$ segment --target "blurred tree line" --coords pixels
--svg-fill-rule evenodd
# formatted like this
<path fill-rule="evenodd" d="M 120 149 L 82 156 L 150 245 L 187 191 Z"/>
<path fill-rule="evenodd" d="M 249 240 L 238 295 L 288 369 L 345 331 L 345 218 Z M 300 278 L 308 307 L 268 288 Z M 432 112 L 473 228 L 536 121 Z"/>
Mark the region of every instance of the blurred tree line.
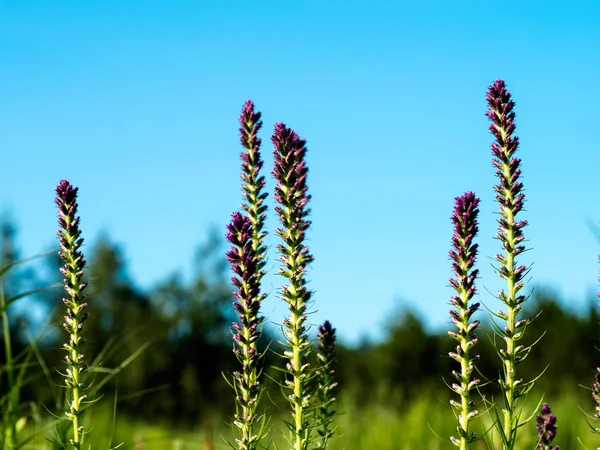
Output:
<path fill-rule="evenodd" d="M 187 283 L 176 273 L 147 292 L 138 288 L 128 275 L 121 248 L 104 236 L 86 251 L 88 280 L 92 280 L 87 291 L 90 317 L 86 324 L 87 356 L 96 359 L 93 366 L 98 380 L 114 369 L 124 367 L 102 387 L 104 400 L 112 402 L 117 398 L 119 414 L 141 415 L 147 420 L 159 420 L 184 425 L 194 425 L 209 417 L 229 418 L 234 410 L 233 394 L 224 377 L 237 369 L 237 361 L 233 358 L 230 325 L 234 319 L 229 268 L 224 257 L 224 240 L 216 231 L 199 247 L 194 275 Z M 448 356 L 454 342 L 444 332 L 428 333 L 421 319 L 408 309 L 399 312 L 389 321 L 384 340 L 376 342 L 366 341 L 355 347 L 338 345 L 340 396 L 360 407 L 373 402 L 399 408 L 416 396 L 432 391 L 442 399 L 449 398 L 451 392 L 443 383 L 451 383 L 450 371 L 456 366 Z M 576 389 L 579 384 L 591 386 L 594 368 L 600 365 L 600 354 L 596 348 L 600 334 L 600 312 L 595 300 L 590 300 L 587 311 L 576 313 L 549 290 L 536 290 L 524 315 L 541 313 L 526 330 L 531 342 L 544 335 L 521 366 L 524 379 L 533 379 L 545 370 L 535 388 L 551 397 L 567 387 Z M 24 386 L 23 397 L 39 406 L 46 405 L 52 410 L 53 391 L 63 383 L 58 371 L 63 370 L 64 352 L 60 350 L 65 335 L 62 329 L 62 289 L 53 289 L 20 300 L 9 307 L 14 353 L 24 350 L 42 327 L 36 361 L 29 369 L 33 381 Z M 9 295 L 60 281 L 58 256 L 54 253 L 33 269 L 11 271 L 4 281 L 5 292 Z M 500 364 L 489 341 L 493 336 L 489 323 L 478 328 L 479 343 L 475 348 L 482 357 L 478 367 L 484 377 L 497 380 Z M 20 258 L 15 227 L 6 219 L 0 227 L 0 254 L 3 266 Z M 266 326 L 262 346 L 278 351 L 278 330 Z M 273 369 L 280 361 L 271 351 L 264 371 L 279 380 L 278 372 Z M 279 387 L 271 381 L 266 400 L 279 398 Z M 484 393 L 495 393 L 491 385 L 483 388 Z M 582 396 L 588 396 L 588 391 L 578 388 Z M 48 368 L 44 379 L 42 368 Z"/>

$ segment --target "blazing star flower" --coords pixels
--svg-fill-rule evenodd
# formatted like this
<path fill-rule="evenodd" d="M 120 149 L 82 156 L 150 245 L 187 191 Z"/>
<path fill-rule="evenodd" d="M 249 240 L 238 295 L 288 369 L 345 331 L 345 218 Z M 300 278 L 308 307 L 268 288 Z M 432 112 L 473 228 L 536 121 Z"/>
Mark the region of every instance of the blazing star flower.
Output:
<path fill-rule="evenodd" d="M 455 351 L 448 354 L 460 364 L 460 371 L 453 370 L 452 374 L 457 382 L 451 387 L 460 397 L 460 402 L 451 399 L 451 404 L 458 412 L 458 437 L 451 437 L 451 441 L 462 450 L 466 450 L 470 444 L 476 440 L 476 434 L 469 432 L 469 421 L 478 414 L 470 397 L 470 390 L 479 384 L 479 379 L 472 379 L 474 364 L 478 356 L 471 356 L 471 350 L 478 340 L 473 333 L 478 326 L 479 321 L 470 322 L 470 318 L 479 307 L 479 303 L 469 304 L 474 295 L 476 290 L 474 282 L 478 274 L 478 270 L 473 268 L 477 255 L 478 245 L 473 242 L 478 230 L 477 216 L 479 200 L 472 191 L 455 198 L 455 205 L 451 220 L 454 225 L 454 233 L 452 237 L 453 249 L 449 252 L 455 277 L 449 280 L 457 295 L 451 297 L 451 304 L 457 309 L 450 311 L 452 322 L 457 326 L 457 331 L 449 331 L 449 335 L 458 343 Z"/>
<path fill-rule="evenodd" d="M 234 352 L 240 362 L 242 370 L 234 373 L 234 383 L 236 391 L 236 402 L 238 409 L 235 415 L 234 425 L 238 428 L 241 436 L 235 440 L 240 450 L 256 449 L 261 436 L 257 429 L 257 422 L 260 418 L 256 413 L 261 387 L 259 380 L 260 366 L 260 354 L 257 348 L 256 344 L 261 335 L 260 325 L 264 319 L 259 316 L 260 304 L 260 289 L 256 254 L 252 244 L 253 229 L 248 218 L 237 212 L 232 215 L 231 223 L 227 226 L 228 230 L 227 237 L 232 246 L 226 255 L 234 273 L 232 281 L 236 288 L 234 308 L 239 317 L 239 321 L 233 324 L 235 345 Z"/>
<path fill-rule="evenodd" d="M 236 398 L 237 411 L 235 415 L 234 425 L 239 433 L 236 442 L 240 450 L 256 449 L 266 433 L 264 426 L 265 416 L 257 413 L 262 387 L 259 379 L 262 368 L 262 355 L 256 346 L 262 334 L 260 329 L 263 319 L 259 314 L 261 302 L 267 297 L 260 292 L 261 279 L 267 273 L 264 269 L 266 250 L 263 240 L 267 233 L 263 231 L 267 208 L 263 203 L 268 194 L 261 192 L 265 184 L 265 178 L 259 174 L 263 164 L 260 154 L 261 139 L 257 136 L 262 124 L 260 112 L 255 112 L 253 101 L 245 101 L 239 120 L 240 141 L 244 149 L 240 155 L 242 162 L 242 194 L 244 201 L 241 206 L 247 216 L 235 212 L 228 227 L 227 238 L 233 246 L 226 256 L 235 274 L 232 280 L 236 288 L 234 307 L 240 321 L 233 324 L 235 345 L 234 351 L 242 367 L 241 372 L 234 372 L 234 385 L 237 393 Z"/>
<path fill-rule="evenodd" d="M 496 198 L 500 206 L 497 238 L 501 241 L 504 252 L 494 257 L 501 264 L 497 270 L 500 277 L 506 280 L 508 289 L 499 291 L 498 297 L 506 306 L 507 312 L 500 312 L 497 316 L 506 321 L 506 327 L 497 331 L 505 343 L 505 348 L 497 350 L 503 364 L 503 378 L 499 381 L 505 400 L 505 406 L 503 410 L 504 422 L 500 428 L 502 435 L 503 446 L 505 450 L 514 448 L 519 427 L 519 416 L 517 408 L 517 400 L 531 388 L 533 382 L 524 383 L 517 375 L 516 365 L 527 355 L 531 348 L 516 344 L 522 338 L 529 319 L 519 320 L 518 316 L 527 297 L 518 293 L 526 286 L 523 279 L 527 271 L 526 266 L 517 264 L 516 258 L 525 251 L 523 229 L 528 222 L 516 219 L 524 204 L 523 184 L 519 180 L 521 173 L 520 165 L 521 160 L 515 156 L 519 143 L 518 137 L 514 136 L 515 126 L 514 102 L 506 88 L 505 81 L 497 80 L 490 86 L 486 97 L 489 107 L 486 115 L 492 122 L 489 128 L 496 140 L 491 146 L 493 157 L 492 163 L 496 167 L 499 184 L 495 186 Z"/>
<path fill-rule="evenodd" d="M 283 323 L 285 341 L 288 348 L 283 355 L 287 358 L 286 369 L 289 378 L 284 381 L 291 392 L 289 397 L 292 409 L 292 421 L 287 425 L 292 431 L 293 450 L 306 450 L 310 443 L 310 424 L 307 411 L 311 402 L 312 393 L 310 388 L 307 358 L 311 345 L 307 335 L 305 323 L 307 319 L 306 311 L 311 292 L 306 288 L 305 273 L 306 267 L 313 259 L 304 243 L 305 233 L 311 223 L 306 218 L 311 211 L 306 207 L 310 197 L 307 193 L 306 179 L 308 170 L 304 159 L 306 152 L 306 142 L 299 138 L 297 134 L 282 123 L 277 123 L 273 136 L 275 164 L 273 171 L 276 181 L 274 197 L 279 204 L 275 209 L 279 217 L 281 225 L 276 231 L 284 243 L 277 246 L 283 266 L 278 272 L 288 280 L 288 285 L 282 287 L 282 298 L 288 305 L 290 314 Z"/>
<path fill-rule="evenodd" d="M 68 410 L 65 414 L 72 423 L 73 429 L 73 437 L 70 442 L 76 450 L 80 449 L 83 442 L 84 428 L 80 421 L 80 417 L 83 411 L 83 403 L 86 398 L 85 394 L 87 387 L 83 380 L 83 375 L 87 368 L 82 350 L 85 340 L 82 336 L 82 326 L 89 314 L 83 312 L 87 304 L 83 301 L 85 297 L 83 292 L 87 286 L 82 280 L 84 267 L 86 262 L 80 248 L 83 243 L 79 226 L 80 219 L 77 213 L 78 206 L 77 201 L 78 188 L 74 188 L 67 180 L 62 180 L 56 189 L 56 195 L 55 202 L 58 208 L 58 219 L 60 227 L 58 234 L 60 238 L 60 249 L 59 256 L 65 262 L 60 271 L 64 278 L 65 288 L 67 295 L 63 300 L 66 307 L 66 314 L 64 318 L 64 327 L 69 335 L 69 341 L 63 345 L 67 351 L 66 360 L 67 367 L 65 383 L 68 390 Z"/>

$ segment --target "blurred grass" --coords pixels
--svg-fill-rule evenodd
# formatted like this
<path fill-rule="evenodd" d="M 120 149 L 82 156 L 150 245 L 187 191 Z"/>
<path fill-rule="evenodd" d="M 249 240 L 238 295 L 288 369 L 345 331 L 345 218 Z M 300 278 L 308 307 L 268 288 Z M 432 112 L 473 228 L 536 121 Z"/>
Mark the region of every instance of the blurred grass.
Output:
<path fill-rule="evenodd" d="M 328 448 L 332 450 L 424 450 L 450 449 L 455 448 L 447 439 L 456 430 L 451 408 L 434 393 L 425 393 L 413 401 L 397 407 L 371 404 L 359 408 L 347 395 L 342 399 L 338 409 L 336 433 Z M 193 449 L 212 450 L 224 450 L 230 448 L 226 441 L 232 439 L 231 430 L 227 424 L 227 418 L 216 417 L 191 429 L 174 429 L 163 423 L 147 423 L 141 413 L 137 418 L 118 414 L 113 422 L 112 406 L 106 402 L 91 409 L 86 418 L 92 432 L 86 439 L 92 449 L 107 449 L 123 443 L 120 449 L 145 450 L 189 450 Z M 558 418 L 558 434 L 554 443 L 564 450 L 595 449 L 600 445 L 600 437 L 592 434 L 580 408 L 591 412 L 592 404 L 581 404 L 587 397 L 587 391 L 580 389 L 563 390 L 563 395 L 556 399 L 547 399 Z M 536 442 L 535 418 L 520 430 L 518 449 L 534 450 Z M 274 440 L 270 448 L 287 449 L 285 437 L 288 433 L 281 419 L 274 419 L 271 434 Z M 478 436 L 492 424 L 492 414 L 485 413 L 473 422 Z M 540 399 L 539 395 L 525 400 L 525 414 L 536 413 L 535 409 Z M 41 437 L 25 448 L 44 449 L 50 448 Z M 482 441 L 470 447 L 474 450 L 500 447 L 497 437 L 490 448 Z"/>

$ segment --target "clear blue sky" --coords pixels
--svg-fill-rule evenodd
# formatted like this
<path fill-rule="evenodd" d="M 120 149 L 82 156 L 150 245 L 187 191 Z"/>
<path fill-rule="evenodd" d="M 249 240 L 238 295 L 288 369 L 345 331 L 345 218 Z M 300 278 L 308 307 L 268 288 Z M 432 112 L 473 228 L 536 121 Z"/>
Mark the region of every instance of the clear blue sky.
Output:
<path fill-rule="evenodd" d="M 263 151 L 269 172 L 272 162 L 270 136 L 275 122 L 283 121 L 307 140 L 313 227 L 307 236 L 315 260 L 309 275 L 315 296 L 313 323 L 330 318 L 343 338 L 354 343 L 362 336 L 380 337 L 384 322 L 402 305 L 409 305 L 427 317 L 430 328 L 448 327 L 450 220 L 454 197 L 472 189 L 481 197 L 479 299 L 497 308 L 486 288 L 494 293 L 501 284 L 491 269 L 489 258 L 498 252 L 492 166 L 485 98 L 486 89 L 496 78 L 504 78 L 515 99 L 525 186 L 528 252 L 522 262 L 534 262 L 531 285 L 552 285 L 577 309 L 596 291 L 598 240 L 588 224 L 600 222 L 598 117 L 600 69 L 600 1 L 388 1 L 131 1 L 73 2 L 0 0 L 0 146 L 3 157 L 0 198 L 17 219 L 24 254 L 33 254 L 48 248 L 55 238 L 54 188 L 62 177 L 79 187 L 84 236 L 92 244 L 102 230 L 123 246 L 132 279 L 147 289 L 177 269 L 189 274 L 195 250 L 213 224 L 223 229 L 240 202 L 238 116 L 245 99 L 252 99 L 264 116 Z M 272 293 L 263 312 L 278 321 L 286 311 L 275 297 L 282 280 L 273 275 L 265 288 Z M 271 252 L 270 268 L 277 268 L 277 254 Z M 271 230 L 276 223 L 271 209 Z M 277 244 L 273 233 L 268 244 Z"/>

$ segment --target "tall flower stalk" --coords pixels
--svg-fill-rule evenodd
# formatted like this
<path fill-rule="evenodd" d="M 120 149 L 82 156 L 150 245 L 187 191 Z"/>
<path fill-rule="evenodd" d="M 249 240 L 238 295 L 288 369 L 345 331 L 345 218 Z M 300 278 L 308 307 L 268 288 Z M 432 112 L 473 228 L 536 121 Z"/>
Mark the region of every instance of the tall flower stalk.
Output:
<path fill-rule="evenodd" d="M 239 120 L 240 141 L 244 149 L 240 154 L 242 160 L 241 171 L 243 203 L 241 207 L 247 214 L 234 213 L 228 228 L 227 238 L 233 245 L 227 256 L 235 275 L 233 282 L 236 287 L 234 307 L 239 316 L 239 323 L 234 323 L 234 351 L 240 362 L 243 370 L 234 373 L 237 411 L 235 416 L 234 425 L 238 430 L 237 445 L 240 450 L 255 449 L 265 434 L 263 416 L 257 413 L 261 391 L 260 375 L 262 368 L 262 355 L 256 345 L 262 334 L 260 327 L 264 318 L 259 316 L 260 304 L 267 297 L 260 292 L 261 279 L 267 273 L 264 269 L 266 253 L 266 248 L 263 241 L 267 233 L 263 231 L 267 207 L 263 204 L 267 194 L 262 192 L 265 184 L 265 178 L 260 174 L 263 164 L 260 153 L 261 139 L 257 136 L 262 124 L 260 112 L 256 112 L 252 101 L 248 100 L 244 104 Z"/>
<path fill-rule="evenodd" d="M 237 211 L 232 217 L 232 221 L 228 226 L 227 239 L 233 244 L 226 256 L 232 267 L 234 274 L 232 281 L 237 289 L 234 293 L 235 297 L 234 308 L 239 316 L 239 321 L 233 324 L 235 345 L 234 352 L 242 366 L 241 371 L 234 372 L 234 385 L 236 392 L 236 402 L 237 410 L 235 416 L 234 425 L 239 432 L 236 442 L 240 450 L 247 450 L 256 449 L 263 432 L 259 429 L 257 409 L 261 388 L 259 380 L 260 371 L 259 360 L 261 356 L 256 344 L 261 335 L 260 325 L 264 319 L 259 316 L 260 304 L 260 289 L 256 255 L 252 241 L 253 230 L 249 219 Z"/>
<path fill-rule="evenodd" d="M 325 321 L 319 328 L 317 336 L 318 347 L 317 354 L 318 366 L 316 370 L 316 376 L 317 386 L 316 395 L 317 399 L 316 424 L 319 437 L 317 444 L 316 449 L 326 449 L 328 442 L 333 435 L 332 423 L 336 412 L 333 407 L 336 400 L 335 396 L 335 391 L 338 385 L 335 375 L 336 365 L 336 361 L 335 340 L 336 342 L 335 330 L 329 321 Z"/>
<path fill-rule="evenodd" d="M 457 427 L 458 437 L 451 436 L 452 443 L 462 450 L 467 450 L 470 444 L 476 440 L 476 434 L 470 432 L 469 425 L 470 420 L 478 414 L 470 397 L 470 391 L 478 385 L 480 380 L 472 378 L 475 363 L 479 357 L 471 354 L 471 350 L 477 342 L 477 338 L 473 333 L 479 324 L 478 320 L 470 322 L 471 317 L 479 307 L 479 303 L 470 304 L 476 291 L 475 280 L 478 274 L 478 270 L 473 268 L 475 262 L 479 245 L 473 242 L 478 230 L 477 216 L 479 212 L 478 205 L 480 201 L 473 192 L 468 192 L 455 199 L 455 205 L 451 219 L 454 225 L 454 233 L 452 237 L 452 250 L 449 252 L 455 277 L 449 280 L 457 295 L 451 297 L 451 303 L 456 309 L 450 311 L 452 322 L 457 326 L 457 331 L 448 331 L 449 335 L 458 343 L 455 351 L 448 354 L 460 364 L 460 371 L 453 370 L 452 374 L 457 382 L 452 385 L 452 390 L 461 397 L 459 402 L 453 399 L 449 402 L 458 413 L 457 417 L 458 423 Z"/>
<path fill-rule="evenodd" d="M 87 318 L 87 313 L 83 312 L 86 306 L 84 291 L 87 285 L 82 281 L 85 262 L 83 254 L 80 250 L 83 240 L 79 226 L 80 219 L 77 213 L 78 206 L 77 201 L 78 188 L 74 188 L 67 180 L 62 180 L 56 189 L 56 197 L 55 201 L 58 208 L 58 219 L 60 228 L 58 232 L 60 239 L 60 250 L 59 255 L 65 264 L 59 269 L 64 278 L 65 289 L 67 294 L 63 301 L 66 307 L 66 314 L 64 318 L 64 327 L 69 335 L 68 342 L 63 345 L 67 351 L 66 360 L 67 366 L 65 380 L 68 391 L 66 416 L 72 422 L 73 436 L 71 443 L 74 449 L 80 450 L 84 437 L 84 428 L 80 420 L 84 408 L 85 394 L 87 386 L 82 378 L 87 367 L 82 350 L 85 340 L 82 336 L 82 330 L 83 324 Z"/>
<path fill-rule="evenodd" d="M 557 418 L 552 413 L 548 403 L 543 403 L 541 410 L 541 414 L 536 417 L 537 424 L 536 428 L 538 435 L 538 449 L 545 450 L 560 450 L 559 446 L 553 446 L 552 444 L 557 432 L 557 428 L 556 424 Z"/>
<path fill-rule="evenodd" d="M 299 138 L 297 134 L 282 123 L 277 123 L 272 138 L 275 160 L 273 172 L 276 182 L 274 197 L 279 204 L 275 209 L 279 217 L 282 227 L 275 230 L 284 242 L 278 246 L 283 267 L 278 272 L 288 280 L 288 284 L 282 287 L 281 297 L 289 306 L 289 316 L 283 321 L 283 331 L 287 349 L 283 354 L 287 360 L 285 368 L 288 376 L 284 383 L 291 392 L 288 397 L 291 404 L 291 413 L 292 421 L 287 424 L 292 432 L 291 443 L 293 450 L 304 450 L 309 448 L 310 441 L 309 410 L 312 395 L 307 360 L 311 345 L 307 335 L 306 320 L 307 303 L 312 295 L 306 286 L 305 273 L 307 266 L 313 259 L 304 243 L 306 231 L 311 223 L 306 218 L 311 211 L 306 207 L 311 197 L 307 193 L 306 179 L 308 170 L 305 162 L 306 142 Z"/>
<path fill-rule="evenodd" d="M 523 278 L 528 271 L 525 265 L 518 265 L 516 258 L 525 251 L 523 229 L 528 222 L 516 219 L 518 214 L 522 209 L 524 202 L 523 185 L 519 180 L 521 173 L 520 166 L 521 160 L 514 156 L 519 146 L 518 137 L 514 136 L 515 126 L 514 102 L 503 80 L 497 80 L 490 86 L 486 97 L 489 107 L 486 115 L 492 122 L 489 128 L 497 141 L 490 146 L 494 157 L 492 161 L 499 179 L 499 184 L 494 186 L 500 207 L 499 212 L 497 237 L 501 242 L 504 253 L 494 257 L 501 264 L 497 269 L 498 275 L 507 282 L 506 290 L 500 290 L 498 296 L 506 307 L 506 312 L 500 311 L 496 316 L 506 322 L 506 326 L 497 330 L 504 342 L 506 348 L 498 348 L 498 353 L 503 363 L 503 374 L 500 384 L 504 398 L 503 419 L 498 424 L 504 449 L 514 449 L 520 416 L 517 406 L 518 399 L 524 395 L 532 386 L 533 382 L 524 383 L 517 375 L 517 366 L 528 354 L 532 348 L 517 344 L 523 337 L 529 319 L 519 320 L 519 314 L 527 297 L 520 294 L 525 285 Z"/>

